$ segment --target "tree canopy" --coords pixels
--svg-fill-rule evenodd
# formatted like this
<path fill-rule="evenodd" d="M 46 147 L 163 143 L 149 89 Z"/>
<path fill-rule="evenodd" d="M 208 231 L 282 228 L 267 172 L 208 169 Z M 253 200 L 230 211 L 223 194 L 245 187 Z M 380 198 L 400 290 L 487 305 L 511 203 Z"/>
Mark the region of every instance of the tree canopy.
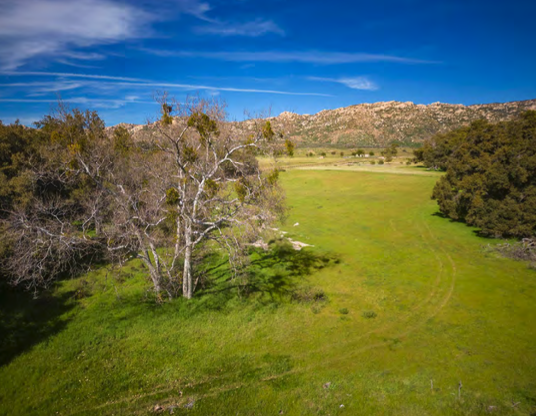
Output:
<path fill-rule="evenodd" d="M 529 111 L 510 121 L 493 124 L 483 120 L 474 122 L 469 126 L 444 134 L 437 135 L 427 142 L 417 156 L 427 167 L 446 171 L 446 175 L 439 180 L 434 188 L 432 198 L 437 200 L 441 212 L 454 220 L 459 220 L 480 228 L 482 234 L 494 237 L 534 237 L 536 233 L 536 111 Z"/>

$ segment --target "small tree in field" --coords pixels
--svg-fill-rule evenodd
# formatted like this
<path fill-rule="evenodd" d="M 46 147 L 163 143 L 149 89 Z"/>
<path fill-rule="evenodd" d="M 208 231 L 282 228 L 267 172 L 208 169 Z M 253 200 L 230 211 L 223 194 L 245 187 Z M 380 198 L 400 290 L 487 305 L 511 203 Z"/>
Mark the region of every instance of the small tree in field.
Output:
<path fill-rule="evenodd" d="M 398 152 L 397 149 L 400 146 L 396 143 L 391 143 L 389 146 L 384 149 L 381 153 L 381 155 L 385 157 L 385 162 L 390 162 L 392 161 L 394 156 L 396 156 Z"/>
<path fill-rule="evenodd" d="M 187 298 L 191 298 L 194 290 L 193 283 L 192 256 L 197 245 L 212 239 L 229 251 L 231 262 L 246 244 L 256 238 L 261 228 L 275 220 L 283 211 L 282 190 L 277 186 L 278 170 L 262 174 L 255 158 L 257 154 L 276 156 L 284 151 L 292 155 L 294 146 L 289 140 L 283 141 L 272 129 L 269 121 L 260 121 L 245 137 L 224 123 L 224 110 L 216 104 L 200 100 L 191 102 L 185 106 L 176 105 L 172 107 L 163 103 L 163 114 L 158 131 L 151 140 L 162 157 L 162 164 L 166 166 L 166 180 L 160 182 L 162 194 L 160 198 L 166 206 L 162 211 L 161 221 L 168 220 L 173 226 L 173 251 L 166 256 L 167 262 L 160 262 L 171 280 L 177 272 L 174 266 L 182 259 L 182 293 Z M 164 260 L 162 255 L 152 253 L 155 258 Z M 176 117 L 170 120 L 172 108 Z"/>

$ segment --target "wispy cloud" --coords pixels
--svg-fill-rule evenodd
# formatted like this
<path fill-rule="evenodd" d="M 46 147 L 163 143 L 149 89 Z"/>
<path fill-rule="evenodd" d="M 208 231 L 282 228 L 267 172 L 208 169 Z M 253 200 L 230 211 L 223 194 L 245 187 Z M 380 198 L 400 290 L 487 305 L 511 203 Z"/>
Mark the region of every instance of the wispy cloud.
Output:
<path fill-rule="evenodd" d="M 35 57 L 67 57 L 78 60 L 91 60 L 103 58 L 100 54 L 82 52 L 76 50 L 90 47 L 115 43 L 144 36 L 147 37 L 148 25 L 156 19 L 153 15 L 141 9 L 125 3 L 120 3 L 108 0 L 3 0 L 0 18 L 0 65 L 3 69 L 16 69 Z"/>
<path fill-rule="evenodd" d="M 352 89 L 374 91 L 379 89 L 378 85 L 364 76 L 357 77 L 330 78 L 320 77 L 308 77 L 307 79 L 315 81 L 326 82 L 339 83 L 344 85 Z"/>
<path fill-rule="evenodd" d="M 89 87 L 110 86 L 128 88 L 132 89 L 136 88 L 153 89 L 157 88 L 168 89 L 179 89 L 189 91 L 203 90 L 211 92 L 215 91 L 247 93 L 255 93 L 285 95 L 302 96 L 319 96 L 328 97 L 332 95 L 312 92 L 297 92 L 266 89 L 248 88 L 244 88 L 221 86 L 214 86 L 198 84 L 175 83 L 165 82 L 134 78 L 120 77 L 102 75 L 84 74 L 59 73 L 55 72 L 8 72 L 12 75 L 54 76 L 66 78 L 88 79 L 92 81 L 73 83 L 65 82 L 58 84 L 65 88 L 76 84 L 80 87 Z M 47 84 L 43 82 L 36 84 L 34 81 L 27 83 L 11 83 L 0 84 L 4 87 L 22 87 L 27 86 L 28 88 L 37 87 L 42 88 Z M 56 85 L 52 81 L 51 86 Z"/>
<path fill-rule="evenodd" d="M 269 51 L 247 52 L 203 51 L 174 51 L 142 48 L 141 50 L 157 56 L 168 57 L 203 58 L 239 62 L 253 62 L 298 63 L 307 63 L 328 65 L 333 64 L 343 64 L 365 62 L 386 62 L 406 64 L 435 64 L 440 62 L 385 54 L 355 53 L 320 51 Z"/>
<path fill-rule="evenodd" d="M 224 36 L 236 36 L 257 37 L 272 33 L 277 35 L 284 36 L 285 34 L 284 30 L 271 20 L 267 20 L 260 18 L 247 21 L 225 20 L 209 16 L 209 12 L 214 9 L 208 3 L 197 0 L 178 0 L 184 12 L 192 15 L 203 21 L 204 25 L 195 26 L 193 31 L 199 34 L 217 35 Z"/>
<path fill-rule="evenodd" d="M 226 36 L 245 36 L 256 37 L 270 33 L 284 36 L 284 31 L 273 21 L 259 18 L 248 21 L 223 20 L 208 14 L 213 10 L 209 3 L 199 0 L 161 0 L 162 8 L 159 13 L 148 7 L 119 0 L 1 0 L 0 27 L 0 69 L 16 69 L 37 58 L 47 58 L 72 66 L 85 66 L 75 61 L 92 61 L 104 59 L 104 55 L 87 49 L 155 36 L 157 32 L 153 27 L 156 22 L 173 19 L 180 15 L 191 15 L 203 23 L 193 28 L 196 33 Z"/>
<path fill-rule="evenodd" d="M 92 74 L 69 73 L 59 72 L 32 71 L 0 71 L 0 74 L 15 76 L 33 76 L 54 77 L 76 78 L 80 78 L 102 80 L 129 81 L 136 82 L 140 82 L 147 81 L 139 78 L 124 77 L 104 75 Z"/>
<path fill-rule="evenodd" d="M 284 30 L 271 20 L 255 19 L 257 20 L 242 23 L 215 21 L 209 25 L 199 26 L 195 28 L 195 32 L 202 34 L 215 34 L 225 36 L 242 36 L 257 37 L 272 33 L 277 35 L 284 36 L 285 34 Z"/>
<path fill-rule="evenodd" d="M 197 17 L 199 19 L 210 22 L 215 21 L 206 14 L 212 9 L 209 3 L 197 0 L 174 0 L 174 6 L 178 7 L 181 12 Z"/>
<path fill-rule="evenodd" d="M 61 99 L 62 102 L 66 103 L 90 105 L 96 108 L 119 108 L 124 106 L 127 104 L 155 104 L 155 101 L 146 101 L 140 100 L 135 96 L 126 96 L 126 97 L 119 99 L 90 98 L 84 97 L 76 97 Z M 0 98 L 0 102 L 19 103 L 54 103 L 58 101 L 57 97 L 53 98 L 45 99 L 21 98 Z"/>
<path fill-rule="evenodd" d="M 0 88 L 4 88 L 8 87 L 13 88 L 18 88 L 26 90 L 29 90 L 30 93 L 35 95 L 39 94 L 48 93 L 55 92 L 53 93 L 78 89 L 84 86 L 84 83 L 77 82 L 73 81 L 69 81 L 55 80 L 56 81 L 40 82 L 30 82 L 8 83 L 4 83 L 0 84 Z"/>
<path fill-rule="evenodd" d="M 78 63 L 72 62 L 66 59 L 57 59 L 56 62 L 69 66 L 77 68 L 89 69 L 93 69 L 98 68 L 98 66 L 82 64 Z"/>

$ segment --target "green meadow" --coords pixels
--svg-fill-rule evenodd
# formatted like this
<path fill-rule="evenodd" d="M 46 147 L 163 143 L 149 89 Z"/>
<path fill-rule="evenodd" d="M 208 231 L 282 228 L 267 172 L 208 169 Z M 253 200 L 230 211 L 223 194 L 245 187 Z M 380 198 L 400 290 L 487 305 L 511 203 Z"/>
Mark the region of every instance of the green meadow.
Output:
<path fill-rule="evenodd" d="M 438 174 L 424 174 L 421 168 L 401 166 L 399 170 L 375 170 L 292 169 L 279 175 L 290 207 L 288 220 L 280 227 L 290 238 L 312 245 L 298 252 L 276 240 L 269 252 L 253 251 L 247 279 L 229 274 L 225 259 L 216 254 L 206 258 L 204 278 L 194 299 L 157 304 L 152 297 L 141 264 L 133 260 L 118 271 L 103 266 L 75 279 L 65 281 L 33 301 L 30 295 L 2 290 L 0 312 L 0 415 L 143 415 L 148 414 L 205 415 L 530 415 L 536 413 L 536 273 L 527 264 L 504 258 L 485 248 L 498 242 L 480 237 L 476 230 L 439 216 L 430 195 Z"/>

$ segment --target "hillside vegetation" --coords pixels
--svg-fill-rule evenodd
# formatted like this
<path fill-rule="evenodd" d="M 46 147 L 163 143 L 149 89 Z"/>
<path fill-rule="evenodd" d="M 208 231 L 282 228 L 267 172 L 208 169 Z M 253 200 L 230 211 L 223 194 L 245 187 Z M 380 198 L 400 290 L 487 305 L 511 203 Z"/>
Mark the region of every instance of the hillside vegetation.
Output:
<path fill-rule="evenodd" d="M 301 115 L 285 112 L 274 119 L 274 126 L 282 125 L 294 141 L 301 145 L 331 145 L 341 147 L 366 146 L 384 146 L 391 142 L 396 141 L 408 145 L 415 145 L 439 132 L 446 132 L 479 119 L 485 119 L 491 122 L 506 120 L 528 109 L 536 109 L 536 100 L 515 102 L 466 106 L 462 105 L 437 103 L 426 105 L 417 105 L 410 102 L 383 102 L 371 104 L 363 104 L 332 110 L 325 110 L 313 115 Z"/>

